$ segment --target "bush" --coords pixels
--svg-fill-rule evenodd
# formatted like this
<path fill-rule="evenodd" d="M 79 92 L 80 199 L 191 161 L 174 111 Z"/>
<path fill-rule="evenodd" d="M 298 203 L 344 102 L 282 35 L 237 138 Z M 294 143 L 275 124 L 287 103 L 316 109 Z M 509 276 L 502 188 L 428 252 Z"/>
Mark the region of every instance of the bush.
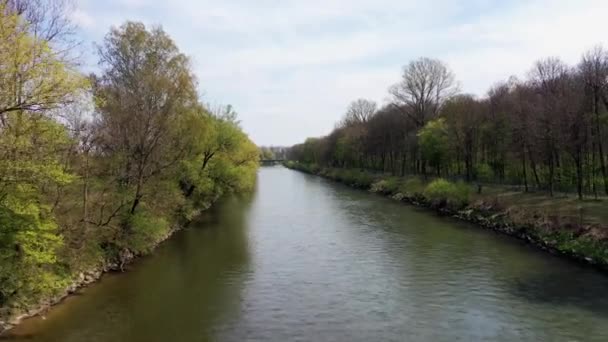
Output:
<path fill-rule="evenodd" d="M 464 207 L 469 203 L 470 187 L 466 184 L 462 182 L 459 182 L 455 184 L 440 178 L 430 183 L 424 191 L 424 196 L 428 199 L 436 204 L 440 203 L 444 203 L 449 207 L 453 209 L 460 209 Z"/>
<path fill-rule="evenodd" d="M 393 177 L 389 177 L 391 178 L 382 179 L 373 183 L 370 190 L 373 192 L 376 192 L 384 194 L 394 194 L 398 192 L 400 187 L 400 183 L 399 179 Z"/>
<path fill-rule="evenodd" d="M 369 189 L 374 181 L 374 180 L 373 176 L 368 173 L 363 171 L 359 171 L 359 172 L 355 171 L 356 174 L 354 178 L 354 182 L 352 184 L 356 186 L 357 187 L 362 188 Z"/>
<path fill-rule="evenodd" d="M 423 183 L 419 178 L 415 177 L 407 179 L 405 182 L 403 182 L 399 188 L 399 192 L 410 195 L 422 194 L 425 188 L 424 184 Z"/>
<path fill-rule="evenodd" d="M 360 188 L 364 188 L 366 189 L 370 187 L 374 181 L 374 177 L 370 174 L 364 171 L 359 170 L 343 169 L 334 169 L 328 173 L 328 178 L 330 178 L 349 185 Z"/>

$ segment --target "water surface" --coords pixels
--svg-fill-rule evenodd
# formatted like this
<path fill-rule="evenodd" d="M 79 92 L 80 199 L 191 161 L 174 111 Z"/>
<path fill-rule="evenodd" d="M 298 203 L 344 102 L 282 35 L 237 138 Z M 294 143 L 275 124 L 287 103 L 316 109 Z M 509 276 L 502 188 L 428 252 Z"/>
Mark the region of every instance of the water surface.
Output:
<path fill-rule="evenodd" d="M 6 338 L 35 342 L 168 341 L 465 341 L 476 340 L 513 341 L 608 341 L 608 277 L 591 269 L 535 250 L 519 241 L 384 198 L 280 167 L 264 167 L 259 172 L 257 189 L 254 195 L 227 198 L 201 217 L 200 222 L 177 234 L 150 256 L 139 261 L 125 274 L 112 274 L 51 310 L 45 319 L 36 318 L 27 321 Z"/>

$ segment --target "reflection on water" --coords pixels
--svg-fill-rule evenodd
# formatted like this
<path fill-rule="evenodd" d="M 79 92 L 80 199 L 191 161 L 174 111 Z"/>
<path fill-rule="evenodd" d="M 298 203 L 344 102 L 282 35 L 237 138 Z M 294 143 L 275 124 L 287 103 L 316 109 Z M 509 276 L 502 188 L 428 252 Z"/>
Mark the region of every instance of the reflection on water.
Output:
<path fill-rule="evenodd" d="M 19 327 L 10 338 L 35 341 L 395 341 L 411 340 L 448 341 L 460 340 L 608 341 L 608 278 L 592 270 L 535 250 L 518 241 L 383 198 L 279 167 L 261 168 L 256 193 L 252 196 L 227 198 L 201 217 L 199 221 L 164 244 L 155 254 L 136 263 L 128 273 L 111 275 L 51 311 L 46 320 L 32 319 Z"/>

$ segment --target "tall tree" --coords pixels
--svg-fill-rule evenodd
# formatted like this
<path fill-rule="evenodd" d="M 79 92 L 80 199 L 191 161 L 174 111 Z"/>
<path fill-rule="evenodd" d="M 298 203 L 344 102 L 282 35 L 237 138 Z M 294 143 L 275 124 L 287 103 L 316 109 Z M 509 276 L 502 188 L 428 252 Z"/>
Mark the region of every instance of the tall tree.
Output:
<path fill-rule="evenodd" d="M 458 87 L 455 80 L 455 76 L 445 64 L 439 60 L 427 58 L 421 58 L 411 62 L 404 69 L 401 81 L 390 88 L 390 92 L 396 104 L 403 108 L 404 113 L 420 128 L 424 126 L 428 120 L 434 119 L 438 115 L 441 108 L 445 101 L 458 92 Z"/>
<path fill-rule="evenodd" d="M 128 22 L 119 28 L 113 28 L 105 38 L 104 43 L 99 49 L 100 63 L 103 70 L 102 74 L 95 84 L 95 94 L 98 99 L 98 121 L 100 140 L 103 149 L 117 158 L 118 169 L 116 171 L 120 185 L 132 191 L 130 200 L 119 205 L 127 205 L 131 214 L 135 212 L 146 192 L 148 182 L 176 164 L 183 155 L 184 149 L 176 149 L 179 138 L 175 123 L 183 113 L 198 105 L 194 78 L 191 72 L 188 58 L 180 52 L 169 36 L 159 26 L 148 31 L 142 23 Z"/>
<path fill-rule="evenodd" d="M 579 66 L 580 73 L 581 73 L 586 86 L 586 91 L 594 116 L 594 131 L 595 143 L 604 185 L 604 191 L 608 196 L 608 173 L 605 159 L 602 120 L 601 116 L 605 111 L 608 106 L 608 52 L 599 45 L 584 54 Z"/>

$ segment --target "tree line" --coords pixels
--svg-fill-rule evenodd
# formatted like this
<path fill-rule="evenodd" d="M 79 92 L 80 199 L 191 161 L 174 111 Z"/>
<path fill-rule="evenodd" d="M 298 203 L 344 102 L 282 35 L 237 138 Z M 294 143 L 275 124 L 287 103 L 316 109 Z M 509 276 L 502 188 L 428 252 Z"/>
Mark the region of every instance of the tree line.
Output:
<path fill-rule="evenodd" d="M 260 146 L 260 160 L 283 160 L 287 159 L 287 154 L 290 148 L 279 146 Z"/>
<path fill-rule="evenodd" d="M 68 18 L 69 9 L 62 0 L 1 0 L 0 5 L 0 319 L 12 310 L 25 308 L 66 288 L 81 272 L 123 262 L 128 255 L 146 253 L 182 223 L 186 222 L 224 193 L 250 190 L 254 185 L 260 152 L 239 126 L 236 113 L 231 106 L 210 107 L 203 104 L 197 93 L 197 81 L 187 56 L 180 51 L 173 40 L 159 27 L 148 28 L 141 23 L 129 22 L 110 30 L 97 48 L 99 66 L 97 74 L 85 75 L 79 70 L 74 28 Z"/>
<path fill-rule="evenodd" d="M 518 185 L 525 191 L 542 190 L 553 195 L 555 191 L 575 192 L 581 200 L 586 195 L 600 196 L 608 194 L 607 156 L 605 139 L 608 121 L 608 51 L 599 45 L 583 54 L 579 64 L 571 66 L 554 57 L 537 60 L 523 80 L 512 77 L 496 84 L 482 97 L 461 93 L 454 74 L 445 63 L 437 59 L 419 58 L 404 66 L 400 81 L 389 88 L 391 102 L 379 108 L 375 102 L 359 98 L 350 104 L 343 118 L 329 135 L 319 138 L 309 138 L 304 143 L 293 146 L 289 152 L 290 159 L 321 166 L 347 168 L 359 168 L 401 176 L 408 174 L 455 178 L 479 182 L 491 182 Z"/>

